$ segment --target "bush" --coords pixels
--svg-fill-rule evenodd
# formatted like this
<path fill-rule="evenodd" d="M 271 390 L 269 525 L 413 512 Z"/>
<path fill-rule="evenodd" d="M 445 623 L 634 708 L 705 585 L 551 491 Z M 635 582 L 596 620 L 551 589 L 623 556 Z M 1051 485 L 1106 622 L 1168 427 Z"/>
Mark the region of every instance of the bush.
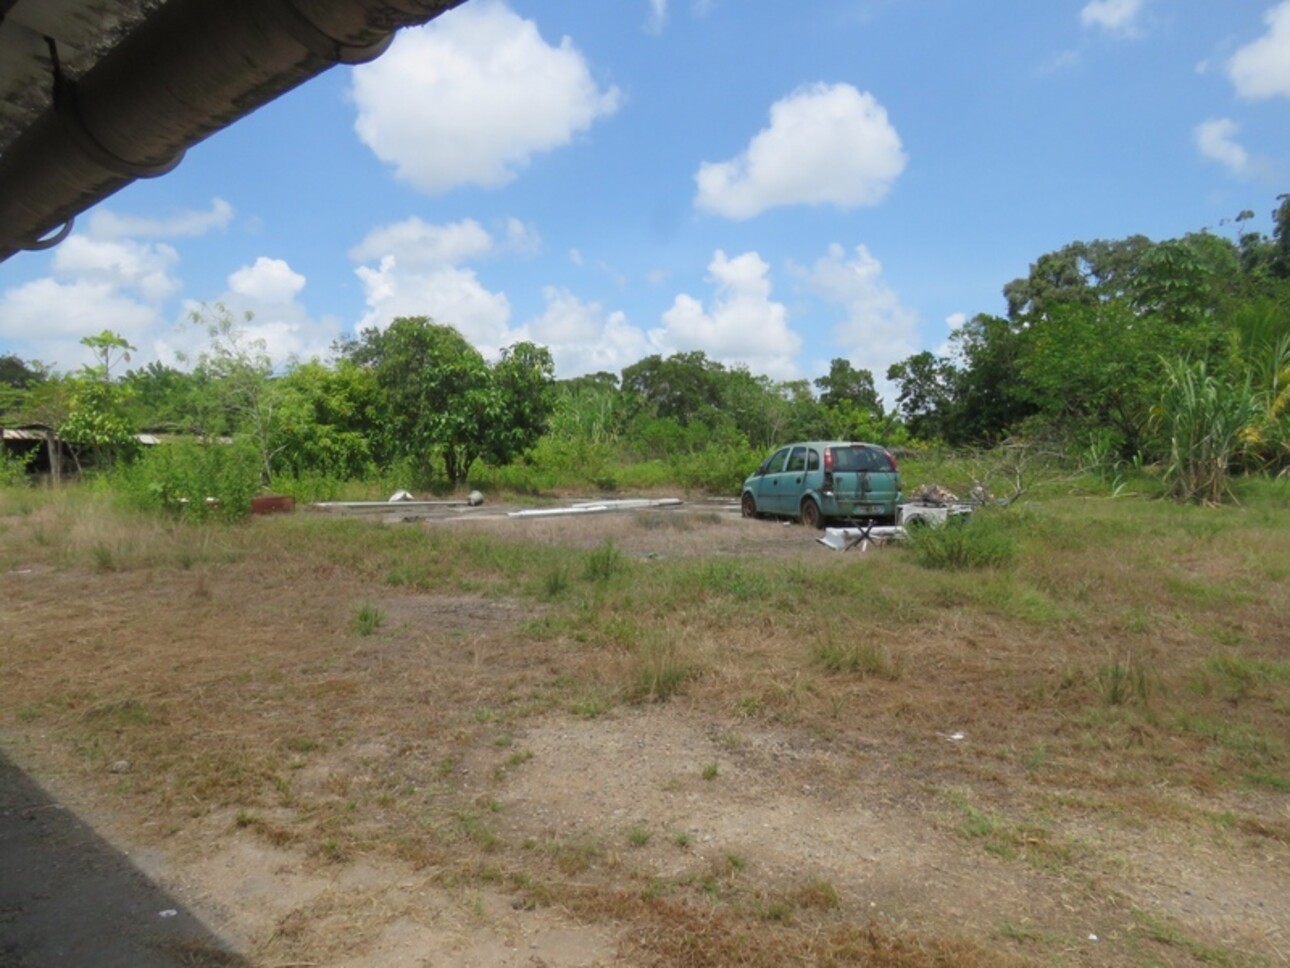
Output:
<path fill-rule="evenodd" d="M 670 464 L 676 480 L 686 488 L 724 494 L 738 494 L 743 481 L 758 465 L 762 456 L 750 448 L 744 440 L 710 445 L 695 453 L 679 455 L 671 460 Z"/>
<path fill-rule="evenodd" d="M 113 473 L 113 483 L 129 502 L 143 508 L 169 511 L 190 519 L 216 518 L 230 520 L 240 519 L 249 513 L 251 500 L 259 490 L 261 465 L 259 450 L 253 441 L 240 438 L 231 443 L 208 443 L 196 441 L 182 441 L 160 444 L 149 449 L 134 463 L 118 467 Z"/>
<path fill-rule="evenodd" d="M 1216 505 L 1231 495 L 1229 475 L 1236 460 L 1247 445 L 1245 434 L 1258 417 L 1258 398 L 1248 380 L 1243 384 L 1231 384 L 1210 374 L 1203 360 L 1194 364 L 1180 360 L 1164 362 L 1167 381 L 1164 397 L 1152 416 L 1159 429 L 1168 455 L 1163 478 L 1171 496 L 1180 501 Z"/>
<path fill-rule="evenodd" d="M 999 518 L 979 514 L 973 519 L 952 516 L 944 525 L 936 526 L 923 524 L 908 529 L 909 543 L 917 563 L 926 568 L 953 570 L 1006 566 L 1016 558 L 1016 543 Z"/>
<path fill-rule="evenodd" d="M 34 450 L 24 455 L 14 455 L 0 448 L 0 487 L 11 487 L 29 484 L 30 480 L 27 470 L 28 465 L 35 455 Z"/>

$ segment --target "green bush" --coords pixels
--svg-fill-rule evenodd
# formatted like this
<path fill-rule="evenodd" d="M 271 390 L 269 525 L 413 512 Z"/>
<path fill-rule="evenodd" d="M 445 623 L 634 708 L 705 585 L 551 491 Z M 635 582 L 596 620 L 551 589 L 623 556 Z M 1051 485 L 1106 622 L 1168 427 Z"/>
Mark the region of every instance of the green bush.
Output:
<path fill-rule="evenodd" d="M 738 494 L 743 481 L 758 465 L 762 456 L 750 448 L 741 438 L 738 442 L 726 442 L 710 445 L 696 452 L 676 456 L 670 462 L 674 477 L 685 488 L 723 494 Z"/>
<path fill-rule="evenodd" d="M 27 466 L 35 455 L 34 450 L 25 455 L 14 455 L 0 448 L 0 487 L 11 487 L 25 485 L 31 483 L 27 471 Z"/>
<path fill-rule="evenodd" d="M 143 508 L 169 511 L 190 519 L 240 519 L 249 513 L 251 500 L 259 492 L 261 463 L 259 452 L 253 441 L 239 438 L 230 443 L 181 441 L 160 444 L 149 449 L 136 462 L 118 467 L 113 473 L 113 485 L 130 503 Z"/>
<path fill-rule="evenodd" d="M 908 528 L 909 544 L 916 561 L 923 567 L 946 570 L 964 570 L 976 568 L 999 567 L 1010 564 L 1016 558 L 1016 542 L 999 517 L 979 514 L 972 519 L 953 517 L 943 525 L 938 526 L 923 524 Z"/>

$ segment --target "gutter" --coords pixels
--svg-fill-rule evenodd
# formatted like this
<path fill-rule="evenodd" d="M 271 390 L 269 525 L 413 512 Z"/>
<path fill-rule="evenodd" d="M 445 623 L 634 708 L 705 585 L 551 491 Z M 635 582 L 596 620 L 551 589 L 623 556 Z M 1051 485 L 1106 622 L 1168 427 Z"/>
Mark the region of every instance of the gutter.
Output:
<path fill-rule="evenodd" d="M 54 68 L 54 103 L 0 155 L 0 263 L 23 249 L 47 248 L 67 237 L 74 217 L 138 179 L 165 174 L 179 164 L 186 149 L 337 64 L 357 64 L 373 59 L 388 48 L 398 28 L 425 23 L 465 0 L 169 0 L 75 83 L 60 75 L 55 42 L 48 41 Z"/>

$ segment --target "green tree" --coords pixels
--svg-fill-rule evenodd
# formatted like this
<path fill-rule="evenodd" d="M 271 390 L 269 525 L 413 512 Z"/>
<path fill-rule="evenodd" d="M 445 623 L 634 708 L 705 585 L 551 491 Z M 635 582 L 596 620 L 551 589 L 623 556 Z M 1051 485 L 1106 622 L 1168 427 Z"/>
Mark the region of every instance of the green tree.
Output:
<path fill-rule="evenodd" d="M 197 398 L 206 390 L 204 378 L 197 373 L 187 372 L 154 361 L 139 369 L 129 370 L 120 381 L 128 392 L 128 404 L 130 419 L 137 426 L 147 430 L 164 430 L 179 431 L 196 429 L 196 414 L 201 408 Z"/>
<path fill-rule="evenodd" d="M 194 394 L 193 421 L 201 433 L 212 436 L 228 433 L 247 435 L 253 440 L 260 455 L 262 483 L 269 484 L 273 477 L 276 433 L 278 429 L 280 396 L 273 380 L 273 365 L 264 340 L 249 337 L 244 326 L 253 321 L 253 314 L 245 311 L 240 324 L 223 303 L 201 306 L 190 313 L 190 323 L 204 330 L 208 344 L 196 357 L 195 373 L 201 392 Z"/>
<path fill-rule="evenodd" d="M 478 351 L 453 328 L 423 316 L 397 318 L 385 331 L 370 327 L 339 347 L 345 357 L 371 370 L 383 395 L 384 443 L 389 452 L 412 461 L 423 483 L 432 480 L 435 461 L 441 461 L 451 485 L 463 485 L 474 462 L 483 456 L 505 461 L 534 444 L 550 415 L 551 358 L 546 350 L 524 342 L 505 350 L 496 370 L 491 369 Z"/>
<path fill-rule="evenodd" d="M 1272 213 L 1275 225 L 1274 234 L 1274 249 L 1270 263 L 1270 270 L 1273 275 L 1281 279 L 1290 279 L 1290 193 L 1278 195 L 1279 207 Z"/>
<path fill-rule="evenodd" d="M 701 350 L 670 355 L 665 358 L 658 354 L 651 355 L 624 369 L 621 378 L 621 389 L 636 401 L 637 409 L 655 417 L 676 419 L 681 425 L 710 417 L 713 411 L 720 410 L 725 369 L 719 362 L 711 360 Z"/>
<path fill-rule="evenodd" d="M 381 396 L 373 372 L 342 358 L 333 368 L 316 361 L 295 365 L 277 381 L 278 411 L 274 431 L 273 450 L 278 468 L 296 475 L 317 474 L 343 481 L 368 475 L 379 456 L 377 441 L 382 414 Z"/>
<path fill-rule="evenodd" d="M 1054 252 L 1044 254 L 1032 265 L 1026 277 L 1014 280 L 1003 287 L 1010 320 L 1034 322 L 1046 318 L 1057 305 L 1070 304 L 1091 305 L 1126 294 L 1138 272 L 1142 258 L 1155 246 L 1146 236 L 1136 235 L 1122 240 L 1112 241 L 1074 242 Z"/>
<path fill-rule="evenodd" d="M 0 421 L 19 414 L 23 409 L 31 389 L 46 380 L 50 374 L 42 364 L 32 361 L 24 361 L 15 355 L 0 356 Z"/>
<path fill-rule="evenodd" d="M 528 342 L 520 342 L 504 349 L 499 360 L 492 368 L 492 381 L 500 412 L 488 429 L 485 455 L 490 462 L 499 465 L 509 463 L 530 450 L 547 430 L 554 407 L 554 362 L 547 348 Z"/>
<path fill-rule="evenodd" d="M 890 366 L 886 378 L 898 386 L 897 410 L 914 436 L 926 440 L 943 439 L 951 421 L 950 409 L 954 399 L 956 371 L 952 364 L 928 351 L 922 351 Z"/>
<path fill-rule="evenodd" d="M 81 344 L 91 349 L 98 363 L 93 367 L 86 368 L 88 372 L 101 378 L 103 382 L 108 383 L 112 381 L 111 371 L 114 364 L 121 362 L 130 362 L 131 354 L 138 350 L 122 336 L 106 328 L 98 335 L 85 337 L 80 340 Z"/>
<path fill-rule="evenodd" d="M 127 415 L 128 390 L 112 380 L 111 371 L 114 363 L 128 361 L 135 348 L 119 334 L 105 329 L 101 334 L 84 337 L 80 342 L 93 352 L 97 361 L 95 365 L 83 367 L 81 373 L 69 378 L 68 412 L 58 425 L 58 435 L 71 446 L 76 465 L 81 466 L 80 451 L 89 450 L 97 467 L 108 467 L 118 456 L 130 456 L 138 448 L 134 428 Z"/>
<path fill-rule="evenodd" d="M 814 385 L 820 392 L 820 400 L 827 408 L 836 408 L 846 400 L 853 408 L 881 413 L 882 407 L 874 383 L 872 372 L 867 369 L 856 369 L 850 361 L 844 358 L 835 358 L 830 363 L 829 373 L 815 380 Z"/>

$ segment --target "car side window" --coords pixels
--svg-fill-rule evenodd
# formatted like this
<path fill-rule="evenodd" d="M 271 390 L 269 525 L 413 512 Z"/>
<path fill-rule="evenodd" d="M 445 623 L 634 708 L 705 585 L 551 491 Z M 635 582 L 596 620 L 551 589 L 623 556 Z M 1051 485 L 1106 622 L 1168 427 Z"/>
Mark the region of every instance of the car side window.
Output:
<path fill-rule="evenodd" d="M 790 452 L 788 448 L 784 448 L 775 453 L 770 459 L 766 468 L 766 473 L 781 473 L 784 469 Z"/>
<path fill-rule="evenodd" d="M 806 447 L 794 447 L 788 461 L 787 471 L 792 472 L 799 472 L 805 470 L 806 466 Z"/>
<path fill-rule="evenodd" d="M 809 449 L 807 455 L 807 471 L 818 471 L 820 468 L 820 459 L 819 452 L 814 449 Z"/>

